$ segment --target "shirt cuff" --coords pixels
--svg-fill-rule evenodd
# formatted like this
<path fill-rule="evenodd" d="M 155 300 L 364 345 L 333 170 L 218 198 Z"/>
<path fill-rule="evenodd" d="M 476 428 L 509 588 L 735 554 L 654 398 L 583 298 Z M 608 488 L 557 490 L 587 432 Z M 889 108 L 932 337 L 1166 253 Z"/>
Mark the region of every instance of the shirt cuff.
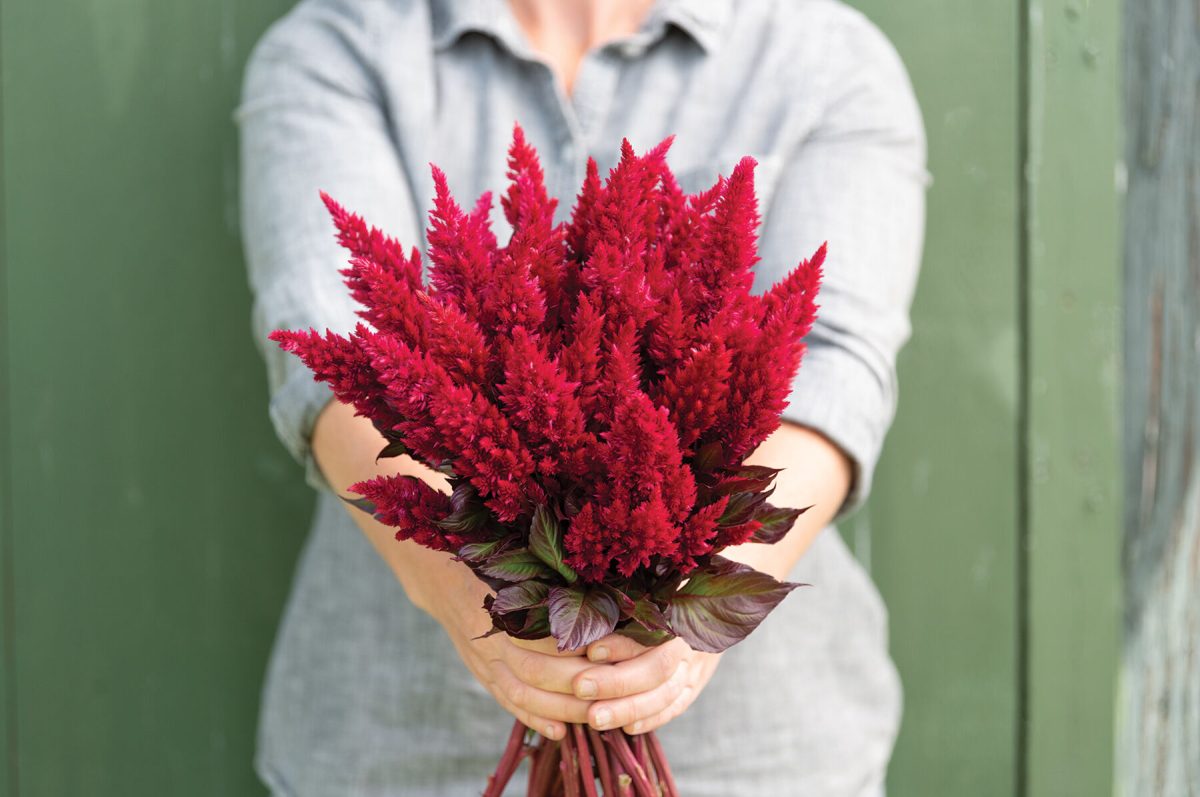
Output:
<path fill-rule="evenodd" d="M 895 409 L 894 390 L 881 383 L 875 371 L 855 355 L 835 346 L 815 345 L 811 343 L 793 383 L 788 405 L 781 415 L 781 419 L 813 429 L 829 439 L 850 458 L 853 470 L 851 489 L 832 522 L 840 520 L 859 508 L 869 496 L 874 469 L 881 451 L 883 440 Z"/>
<path fill-rule="evenodd" d="M 306 482 L 315 489 L 337 493 L 321 472 L 313 455 L 311 443 L 313 431 L 317 418 L 328 403 L 334 399 L 332 391 L 327 384 L 315 380 L 308 368 L 294 368 L 283 383 L 272 395 L 269 406 L 269 415 L 278 436 L 292 456 L 304 467 Z"/>

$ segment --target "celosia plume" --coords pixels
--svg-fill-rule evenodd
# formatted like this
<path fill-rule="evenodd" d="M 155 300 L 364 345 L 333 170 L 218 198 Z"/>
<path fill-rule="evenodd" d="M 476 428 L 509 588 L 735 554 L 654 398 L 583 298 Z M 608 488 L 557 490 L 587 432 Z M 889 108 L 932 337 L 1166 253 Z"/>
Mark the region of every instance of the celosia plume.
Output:
<path fill-rule="evenodd" d="M 681 633 L 697 649 L 716 650 L 742 638 L 794 586 L 747 575 L 717 555 L 724 546 L 780 539 L 801 511 L 775 508 L 765 501 L 776 470 L 744 466 L 742 462 L 779 424 L 815 313 L 824 248 L 760 297 L 751 295 L 759 219 L 751 158 L 699 195 L 683 194 L 666 164 L 670 138 L 641 156 L 625 141 L 618 162 L 604 180 L 593 160 L 567 223 L 555 223 L 557 200 L 549 196 L 538 156 L 518 126 L 508 158 L 509 187 L 498 203 L 513 232 L 502 247 L 491 229 L 492 195 L 483 195 L 468 213 L 454 200 L 445 174 L 433 168 L 435 196 L 427 236 L 430 281 L 422 281 L 422 259 L 322 194 L 342 243 L 352 255 L 342 274 L 364 320 L 351 336 L 279 331 L 271 336 L 385 436 L 383 456 L 408 455 L 448 476 L 454 493 L 448 496 L 411 477 L 386 476 L 353 485 L 357 505 L 398 529 L 397 537 L 456 554 L 498 591 L 488 604 L 496 629 L 529 637 L 555 635 L 561 646 L 584 644 L 614 630 L 651 643 Z M 721 607 L 736 599 L 738 623 Z"/>

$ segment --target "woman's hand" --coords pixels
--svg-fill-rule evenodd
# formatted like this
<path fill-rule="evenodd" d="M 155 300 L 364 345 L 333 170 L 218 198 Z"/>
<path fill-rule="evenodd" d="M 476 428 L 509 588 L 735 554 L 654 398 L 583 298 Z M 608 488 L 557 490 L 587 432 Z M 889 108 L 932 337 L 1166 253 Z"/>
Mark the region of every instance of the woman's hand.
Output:
<path fill-rule="evenodd" d="M 573 681 L 574 694 L 579 698 L 593 701 L 588 709 L 586 722 L 601 731 L 620 727 L 630 734 L 646 733 L 661 727 L 683 713 L 693 702 L 712 677 L 722 655 L 694 651 L 681 639 L 677 638 L 656 647 L 648 648 L 615 633 L 594 643 L 586 649 L 589 662 L 612 662 L 589 667 L 576 675 Z"/>
<path fill-rule="evenodd" d="M 589 724 L 600 730 L 624 726 L 629 733 L 644 733 L 661 726 L 684 711 L 710 677 L 720 657 L 693 652 L 681 639 L 650 649 L 618 635 L 610 635 L 582 651 L 557 652 L 554 640 L 523 641 L 501 634 L 483 637 L 491 623 L 480 605 L 488 589 L 463 567 L 465 578 L 438 578 L 432 582 L 439 595 L 426 595 L 425 605 L 446 631 L 466 666 L 502 707 L 522 723 L 549 738 L 559 740 L 566 735 L 566 723 Z"/>

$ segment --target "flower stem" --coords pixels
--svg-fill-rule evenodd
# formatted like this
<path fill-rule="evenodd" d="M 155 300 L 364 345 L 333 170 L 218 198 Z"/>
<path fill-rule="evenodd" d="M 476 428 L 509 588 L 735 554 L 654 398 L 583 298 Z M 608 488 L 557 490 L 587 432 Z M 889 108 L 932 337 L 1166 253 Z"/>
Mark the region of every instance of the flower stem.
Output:
<path fill-rule="evenodd" d="M 637 762 L 623 732 L 613 732 L 605 736 L 605 740 L 612 745 L 622 766 L 631 777 L 633 785 L 638 797 L 659 797 L 651 786 L 642 767 Z"/>
<path fill-rule="evenodd" d="M 605 797 L 616 797 L 617 792 L 616 782 L 610 762 L 610 751 L 603 742 L 600 733 L 589 726 L 585 729 L 591 744 L 590 748 L 595 756 L 602 789 Z"/>
<path fill-rule="evenodd" d="M 515 721 L 505 751 L 494 773 L 489 777 L 488 785 L 483 797 L 499 797 L 514 773 L 522 757 L 526 727 L 519 721 Z"/>
<path fill-rule="evenodd" d="M 648 735 L 648 742 L 657 777 L 664 790 L 664 797 L 680 797 L 664 752 L 660 741 L 655 733 L 651 731 Z"/>
<path fill-rule="evenodd" d="M 574 723 L 570 728 L 570 732 L 574 735 L 575 747 L 579 758 L 581 779 L 583 787 L 584 797 L 599 797 L 596 788 L 594 771 L 592 765 L 592 752 L 588 743 L 588 736 L 584 733 L 583 726 Z M 611 797 L 611 793 L 606 791 L 605 797 Z"/>
<path fill-rule="evenodd" d="M 573 736 L 569 728 L 560 745 L 562 756 L 559 766 L 561 773 L 563 785 L 564 797 L 580 797 L 579 766 L 577 752 L 574 743 Z"/>

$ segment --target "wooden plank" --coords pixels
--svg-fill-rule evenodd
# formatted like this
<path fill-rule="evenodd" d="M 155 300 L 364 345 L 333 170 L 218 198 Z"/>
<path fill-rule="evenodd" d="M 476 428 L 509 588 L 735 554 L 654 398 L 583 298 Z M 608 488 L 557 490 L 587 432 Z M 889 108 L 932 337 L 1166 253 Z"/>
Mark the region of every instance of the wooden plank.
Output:
<path fill-rule="evenodd" d="M 1018 340 L 1018 15 L 1012 0 L 909 0 L 854 0 L 895 42 L 910 72 L 926 119 L 933 182 L 929 195 L 926 253 L 913 315 L 914 337 L 899 361 L 900 408 L 877 473 L 875 492 L 868 508 L 843 526 L 843 533 L 870 568 L 890 608 L 892 649 L 905 687 L 905 716 L 889 776 L 888 797 L 951 795 L 1010 797 L 1015 793 L 1017 690 L 1017 603 L 1016 599 Z"/>
<path fill-rule="evenodd" d="M 231 120 L 245 55 L 266 24 L 290 6 L 290 1 L 158 3 L 147 0 L 4 0 L 4 154 L 10 377 L 13 551 L 21 795 L 261 795 L 250 766 L 260 681 L 295 556 L 306 530 L 312 498 L 267 425 L 264 378 L 249 333 L 249 300 L 236 230 L 236 134 Z"/>
<path fill-rule="evenodd" d="M 1187 0 L 1128 0 L 1125 4 L 1125 81 L 1126 157 L 1129 172 L 1125 256 L 1125 520 L 1125 645 L 1122 660 L 1118 766 L 1119 791 L 1126 795 L 1200 795 L 1200 466 L 1200 307 L 1200 47 L 1200 7 Z"/>
<path fill-rule="evenodd" d="M 1030 797 L 1092 797 L 1112 793 L 1114 697 L 1119 625 L 1120 445 L 1117 417 L 1120 265 L 1118 188 L 1118 4 L 1069 0 L 1027 0 L 1025 272 L 1027 337 L 1026 428 L 1026 663 L 1024 793 Z"/>
<path fill-rule="evenodd" d="M 7 263 L 4 163 L 5 120 L 10 118 L 5 109 L 5 78 L 8 73 L 3 43 L 5 26 L 4 1 L 0 0 L 0 797 L 16 797 L 17 759 L 15 723 L 16 717 L 16 690 L 14 666 L 13 582 L 11 505 L 9 379 L 8 355 L 11 339 L 8 328 Z"/>

